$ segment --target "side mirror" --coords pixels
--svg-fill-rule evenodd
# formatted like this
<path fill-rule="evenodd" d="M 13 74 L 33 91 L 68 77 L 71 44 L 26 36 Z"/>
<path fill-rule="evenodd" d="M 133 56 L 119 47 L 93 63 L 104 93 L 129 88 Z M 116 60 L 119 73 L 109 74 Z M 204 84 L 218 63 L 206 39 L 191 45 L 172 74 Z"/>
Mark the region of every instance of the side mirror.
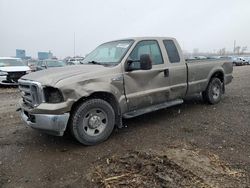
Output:
<path fill-rule="evenodd" d="M 152 69 L 152 62 L 151 58 L 149 54 L 142 54 L 140 57 L 140 69 L 143 70 L 148 70 Z"/>
<path fill-rule="evenodd" d="M 125 65 L 125 71 L 129 71 L 128 72 L 135 70 L 148 70 L 152 69 L 152 61 L 149 54 L 143 54 L 140 56 L 140 60 L 134 60 L 128 59 Z"/>

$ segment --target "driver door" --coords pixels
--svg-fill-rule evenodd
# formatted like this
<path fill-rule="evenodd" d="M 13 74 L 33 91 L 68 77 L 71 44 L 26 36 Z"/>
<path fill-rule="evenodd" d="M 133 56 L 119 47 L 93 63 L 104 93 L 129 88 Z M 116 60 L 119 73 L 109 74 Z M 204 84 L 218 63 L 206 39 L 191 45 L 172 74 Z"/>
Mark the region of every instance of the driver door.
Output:
<path fill-rule="evenodd" d="M 149 54 L 151 58 L 152 62 L 152 70 L 135 70 L 128 72 L 124 72 L 125 92 L 129 111 L 145 108 L 152 105 L 161 103 L 167 101 L 169 98 L 169 84 L 168 69 L 166 68 L 158 42 L 159 41 L 153 40 L 145 40 L 137 43 L 137 44 L 132 51 L 128 58 L 129 59 L 134 61 L 138 61 L 140 59 L 140 55 L 145 54 Z M 132 67 L 136 68 L 140 68 L 140 62 L 133 62 Z"/>

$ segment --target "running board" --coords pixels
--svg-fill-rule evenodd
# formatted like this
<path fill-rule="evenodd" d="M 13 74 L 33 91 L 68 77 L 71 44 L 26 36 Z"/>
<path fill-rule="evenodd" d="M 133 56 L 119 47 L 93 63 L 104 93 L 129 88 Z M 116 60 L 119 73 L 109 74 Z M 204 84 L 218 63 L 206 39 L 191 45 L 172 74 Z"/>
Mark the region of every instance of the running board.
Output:
<path fill-rule="evenodd" d="M 127 119 L 142 115 L 143 114 L 149 113 L 155 111 L 166 108 L 173 106 L 178 105 L 183 103 L 183 100 L 182 99 L 178 99 L 176 100 L 170 101 L 155 105 L 145 108 L 137 110 L 135 110 L 128 112 L 124 114 L 123 113 L 123 118 Z"/>

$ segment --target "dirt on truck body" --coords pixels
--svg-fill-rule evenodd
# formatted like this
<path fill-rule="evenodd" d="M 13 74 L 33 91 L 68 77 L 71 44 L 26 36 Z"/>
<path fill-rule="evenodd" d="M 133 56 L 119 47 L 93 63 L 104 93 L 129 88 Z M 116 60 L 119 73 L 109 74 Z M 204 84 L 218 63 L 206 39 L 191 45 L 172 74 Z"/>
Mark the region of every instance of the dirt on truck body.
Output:
<path fill-rule="evenodd" d="M 186 96 L 197 93 L 202 93 L 203 98 L 207 103 L 214 104 L 218 103 L 225 90 L 225 85 L 232 81 L 232 63 L 227 62 L 225 59 L 219 60 L 209 60 L 200 62 L 194 61 L 185 61 L 178 43 L 174 38 L 168 38 L 154 37 L 152 38 L 134 38 L 115 41 L 105 43 L 99 46 L 84 59 L 81 66 L 70 67 L 41 71 L 36 73 L 32 73 L 19 80 L 19 87 L 21 91 L 23 99 L 20 103 L 22 119 L 31 127 L 53 134 L 62 136 L 67 128 L 69 129 L 75 138 L 81 143 L 87 145 L 93 145 L 101 142 L 107 139 L 111 134 L 115 126 L 122 127 L 122 118 L 132 118 L 147 113 L 168 107 L 181 104 Z"/>

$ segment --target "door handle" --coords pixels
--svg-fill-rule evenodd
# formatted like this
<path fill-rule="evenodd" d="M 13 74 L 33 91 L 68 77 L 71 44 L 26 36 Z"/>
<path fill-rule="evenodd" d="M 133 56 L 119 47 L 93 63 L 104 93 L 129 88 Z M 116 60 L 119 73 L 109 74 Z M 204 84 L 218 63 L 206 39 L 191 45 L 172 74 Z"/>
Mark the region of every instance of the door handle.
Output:
<path fill-rule="evenodd" d="M 169 69 L 167 68 L 168 69 L 164 69 L 160 70 L 160 72 L 164 72 L 164 77 L 169 77 Z"/>
<path fill-rule="evenodd" d="M 164 77 L 169 77 L 169 69 L 165 69 L 164 72 Z"/>
<path fill-rule="evenodd" d="M 164 77 L 169 77 L 169 69 L 167 68 L 168 69 L 163 69 L 158 72 L 164 72 Z"/>

